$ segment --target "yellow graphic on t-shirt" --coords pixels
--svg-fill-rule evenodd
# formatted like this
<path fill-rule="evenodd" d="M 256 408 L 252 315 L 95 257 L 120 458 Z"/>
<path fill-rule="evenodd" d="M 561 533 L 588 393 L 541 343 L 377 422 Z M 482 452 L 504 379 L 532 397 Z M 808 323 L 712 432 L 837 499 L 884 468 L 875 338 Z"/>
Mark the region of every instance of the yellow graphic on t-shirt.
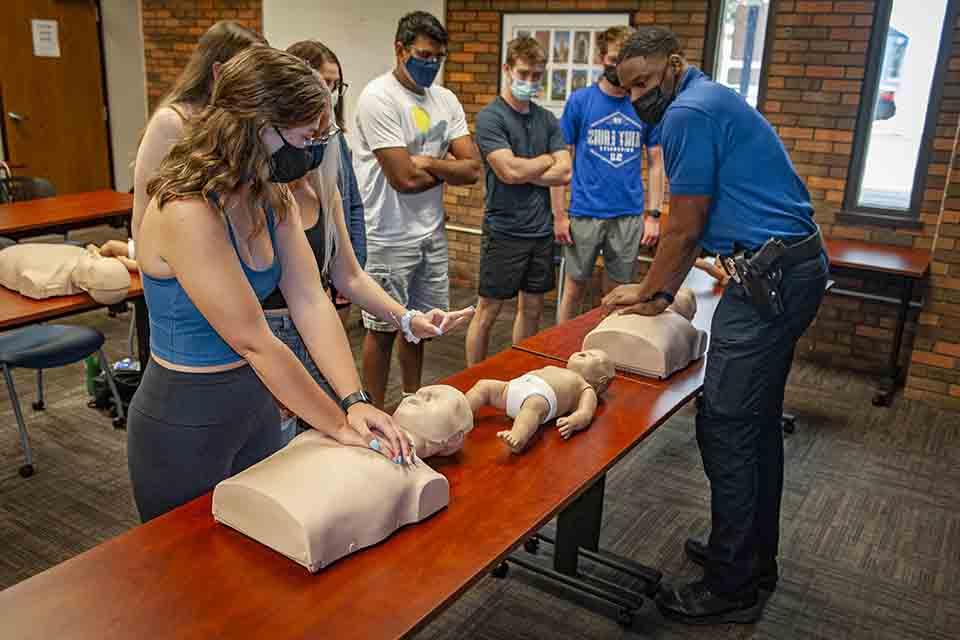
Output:
<path fill-rule="evenodd" d="M 429 114 L 422 108 L 418 106 L 413 106 L 411 110 L 415 125 L 420 132 L 425 135 L 428 133 L 431 125 L 431 119 Z"/>

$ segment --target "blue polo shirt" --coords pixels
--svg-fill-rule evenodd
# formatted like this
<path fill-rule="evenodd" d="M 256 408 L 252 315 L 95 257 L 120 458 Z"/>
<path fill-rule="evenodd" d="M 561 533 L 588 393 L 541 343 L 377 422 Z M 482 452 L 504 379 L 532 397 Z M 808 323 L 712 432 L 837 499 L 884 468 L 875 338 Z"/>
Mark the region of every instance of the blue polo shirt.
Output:
<path fill-rule="evenodd" d="M 682 78 L 677 97 L 665 112 L 659 131 L 671 195 L 710 195 L 711 202 L 701 244 L 710 253 L 728 254 L 734 251 L 734 243 L 748 249 L 756 249 L 771 237 L 778 237 L 788 242 L 806 237 L 816 230 L 808 189 L 796 172 L 778 135 L 764 117 L 735 92 L 710 80 L 697 68 L 689 67 Z"/>

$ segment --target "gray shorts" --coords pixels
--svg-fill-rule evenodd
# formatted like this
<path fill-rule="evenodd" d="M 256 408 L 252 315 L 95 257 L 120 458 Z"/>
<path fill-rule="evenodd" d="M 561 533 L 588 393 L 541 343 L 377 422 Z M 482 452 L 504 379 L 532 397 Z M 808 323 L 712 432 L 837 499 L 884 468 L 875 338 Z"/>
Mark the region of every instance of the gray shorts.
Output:
<path fill-rule="evenodd" d="M 415 244 L 404 246 L 386 246 L 368 242 L 368 253 L 365 271 L 396 301 L 407 309 L 426 312 L 436 308 L 446 311 L 449 306 L 449 260 L 445 228 L 440 228 L 435 233 Z M 366 329 L 383 332 L 395 332 L 397 327 L 388 319 L 383 320 L 363 310 L 362 317 Z"/>
<path fill-rule="evenodd" d="M 585 281 L 591 278 L 598 254 L 602 249 L 606 272 L 610 279 L 619 283 L 631 283 L 636 275 L 638 258 L 643 229 L 643 215 L 632 215 L 604 219 L 598 218 L 571 216 L 570 222 L 573 245 L 563 246 L 565 271 L 566 275 L 577 281 Z"/>

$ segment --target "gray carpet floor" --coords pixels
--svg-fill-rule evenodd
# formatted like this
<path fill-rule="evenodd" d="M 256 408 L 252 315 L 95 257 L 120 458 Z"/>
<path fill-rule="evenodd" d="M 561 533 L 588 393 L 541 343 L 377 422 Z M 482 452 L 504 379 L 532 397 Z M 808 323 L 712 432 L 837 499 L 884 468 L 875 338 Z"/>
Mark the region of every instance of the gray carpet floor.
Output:
<path fill-rule="evenodd" d="M 798 361 L 790 380 L 786 405 L 800 416 L 797 432 L 786 439 L 786 475 L 782 517 L 781 582 L 758 625 L 687 628 L 666 621 L 648 604 L 630 629 L 623 629 L 592 603 L 572 604 L 556 589 L 517 567 L 506 579 L 485 578 L 415 636 L 420 640 L 460 639 L 705 638 L 801 638 L 954 639 L 960 637 L 960 416 L 897 397 L 891 409 L 872 407 L 870 378 Z M 24 480 L 16 473 L 22 458 L 12 410 L 4 392 L 0 409 L 0 589 L 15 584 L 128 529 L 138 523 L 127 479 L 124 432 L 112 429 L 109 418 L 86 406 L 82 364 L 51 371 L 46 376 L 47 410 L 32 411 L 34 378 L 30 372 L 15 372 L 36 457 L 37 475 Z M 703 535 L 709 528 L 709 494 L 694 437 L 692 408 L 685 409 L 616 466 L 609 476 L 601 542 L 605 548 L 662 570 L 669 580 L 697 577 L 699 570 L 683 557 L 682 544 L 687 535 Z M 425 384 L 463 369 L 463 332 L 428 346 Z M 98 327 L 108 336 L 107 353 L 111 360 L 127 355 L 128 314 L 113 318 L 99 311 L 71 318 L 69 322 Z M 495 327 L 490 353 L 509 347 L 511 306 Z M 399 366 L 394 362 L 387 404 L 399 400 Z M 362 335 L 355 313 L 350 337 L 357 356 Z M 454 290 L 454 303 L 469 304 L 472 291 Z M 112 233 L 96 229 L 85 234 L 101 239 Z"/>

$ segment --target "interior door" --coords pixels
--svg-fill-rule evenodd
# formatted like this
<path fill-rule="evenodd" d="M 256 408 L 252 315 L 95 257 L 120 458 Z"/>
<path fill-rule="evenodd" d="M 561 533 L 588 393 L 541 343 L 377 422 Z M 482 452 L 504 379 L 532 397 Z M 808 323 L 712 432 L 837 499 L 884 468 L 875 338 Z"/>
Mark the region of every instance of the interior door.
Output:
<path fill-rule="evenodd" d="M 97 5 L 95 0 L 3 0 L 0 22 L 0 105 L 3 111 L 4 156 L 16 169 L 14 174 L 44 177 L 53 182 L 59 194 L 110 188 L 112 184 Z M 56 38 L 52 34 L 51 22 L 38 23 L 36 38 L 34 20 L 56 21 Z M 48 55 L 34 55 L 37 41 L 41 52 Z"/>

